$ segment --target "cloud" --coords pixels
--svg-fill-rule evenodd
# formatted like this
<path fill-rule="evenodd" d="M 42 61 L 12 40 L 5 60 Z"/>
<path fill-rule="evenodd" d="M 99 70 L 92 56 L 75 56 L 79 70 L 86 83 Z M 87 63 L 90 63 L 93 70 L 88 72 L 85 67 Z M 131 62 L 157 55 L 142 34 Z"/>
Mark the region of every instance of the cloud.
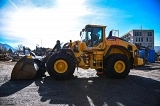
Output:
<path fill-rule="evenodd" d="M 10 0 L 12 5 L 12 10 L 7 8 L 6 10 L 6 8 L 2 11 L 4 16 L 3 17 L 3 21 L 0 22 L 1 24 L 2 22 L 3 26 L 0 30 L 0 31 L 5 33 L 3 35 L 9 36 L 15 38 L 23 38 L 21 39 L 23 43 L 23 44 L 30 47 L 31 46 L 38 44 L 40 45 L 42 38 L 42 46 L 49 47 L 53 47 L 55 43 L 58 39 L 64 42 L 70 41 L 68 40 L 70 39 L 74 39 L 72 40 L 80 39 L 79 35 L 80 27 L 84 26 L 83 23 L 79 23 L 81 17 L 85 16 L 91 13 L 84 7 L 85 0 L 78 0 L 80 1 L 70 0 L 65 1 L 63 0 L 57 0 L 56 3 L 50 3 L 55 5 L 51 6 L 48 8 L 40 6 L 37 6 L 38 4 L 35 5 L 34 2 L 30 2 L 26 5 L 19 5 L 24 3 L 17 4 Z M 19 43 L 18 41 L 17 44 Z"/>
<path fill-rule="evenodd" d="M 70 39 L 74 41 L 75 40 L 80 40 L 79 31 L 87 24 L 98 24 L 105 25 L 109 26 L 109 30 L 110 30 L 117 26 L 119 20 L 116 19 L 120 18 L 129 17 L 123 11 L 116 9 L 110 8 L 91 5 L 89 4 L 88 0 L 40 0 L 42 1 L 36 0 L 8 0 L 10 1 L 10 5 L 5 8 L 2 9 L 0 14 L 2 18 L 0 22 L 1 26 L 0 32 L 4 34 L 1 34 L 6 37 L 10 37 L 10 39 L 14 38 L 18 40 L 14 44 L 14 46 L 18 45 L 21 43 L 26 46 L 31 47 L 31 49 L 34 49 L 37 44 L 41 45 L 41 40 L 42 42 L 42 46 L 45 47 L 53 47 L 56 42 L 56 40 L 60 40 L 63 42 L 68 42 Z"/>

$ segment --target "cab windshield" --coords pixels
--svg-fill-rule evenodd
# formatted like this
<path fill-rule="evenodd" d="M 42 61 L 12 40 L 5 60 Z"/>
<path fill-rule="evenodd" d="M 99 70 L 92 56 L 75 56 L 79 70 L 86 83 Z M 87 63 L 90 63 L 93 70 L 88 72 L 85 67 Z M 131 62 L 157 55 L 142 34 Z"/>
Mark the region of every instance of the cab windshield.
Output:
<path fill-rule="evenodd" d="M 102 28 L 98 27 L 87 27 L 81 31 L 82 42 L 85 42 L 88 47 L 93 47 L 97 46 L 101 41 L 102 43 L 102 34 L 103 36 L 102 31 L 103 33 Z"/>

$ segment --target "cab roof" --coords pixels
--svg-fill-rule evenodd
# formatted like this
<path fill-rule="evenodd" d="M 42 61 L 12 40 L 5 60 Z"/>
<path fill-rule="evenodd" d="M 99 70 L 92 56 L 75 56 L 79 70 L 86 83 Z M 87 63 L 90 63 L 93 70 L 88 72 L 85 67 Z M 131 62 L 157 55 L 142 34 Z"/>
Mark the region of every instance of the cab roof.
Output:
<path fill-rule="evenodd" d="M 101 27 L 106 28 L 108 26 L 101 25 L 91 24 L 87 24 L 86 27 L 88 26 L 97 27 Z"/>

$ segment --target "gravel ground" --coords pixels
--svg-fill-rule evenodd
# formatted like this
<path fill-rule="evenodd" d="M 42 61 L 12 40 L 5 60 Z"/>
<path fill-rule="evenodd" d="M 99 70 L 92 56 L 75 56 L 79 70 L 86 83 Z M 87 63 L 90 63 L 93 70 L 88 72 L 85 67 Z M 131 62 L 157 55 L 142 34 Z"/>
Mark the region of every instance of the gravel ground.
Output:
<path fill-rule="evenodd" d="M 144 67 L 138 67 L 132 70 L 127 78 L 123 79 L 110 79 L 103 76 L 98 77 L 95 70 L 84 70 L 80 69 L 74 72 L 75 78 L 65 81 L 56 81 L 49 77 L 47 73 L 47 77 L 40 79 L 24 80 L 10 81 L 10 75 L 12 70 L 16 62 L 2 62 L 1 60 L 0 65 L 0 105 L 4 106 L 8 105 L 25 106 L 47 106 L 51 105 L 60 106 L 160 106 L 160 63 L 155 63 L 149 64 Z"/>

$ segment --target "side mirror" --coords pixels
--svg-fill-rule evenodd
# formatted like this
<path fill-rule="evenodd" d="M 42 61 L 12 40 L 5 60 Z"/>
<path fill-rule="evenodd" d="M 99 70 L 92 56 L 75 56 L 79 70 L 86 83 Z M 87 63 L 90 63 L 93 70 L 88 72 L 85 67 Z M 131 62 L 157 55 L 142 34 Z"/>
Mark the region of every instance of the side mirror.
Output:
<path fill-rule="evenodd" d="M 80 31 L 80 38 L 81 36 L 83 31 L 84 33 L 85 29 L 82 29 L 82 31 Z"/>
<path fill-rule="evenodd" d="M 82 31 L 80 31 L 80 36 L 81 38 Z"/>

